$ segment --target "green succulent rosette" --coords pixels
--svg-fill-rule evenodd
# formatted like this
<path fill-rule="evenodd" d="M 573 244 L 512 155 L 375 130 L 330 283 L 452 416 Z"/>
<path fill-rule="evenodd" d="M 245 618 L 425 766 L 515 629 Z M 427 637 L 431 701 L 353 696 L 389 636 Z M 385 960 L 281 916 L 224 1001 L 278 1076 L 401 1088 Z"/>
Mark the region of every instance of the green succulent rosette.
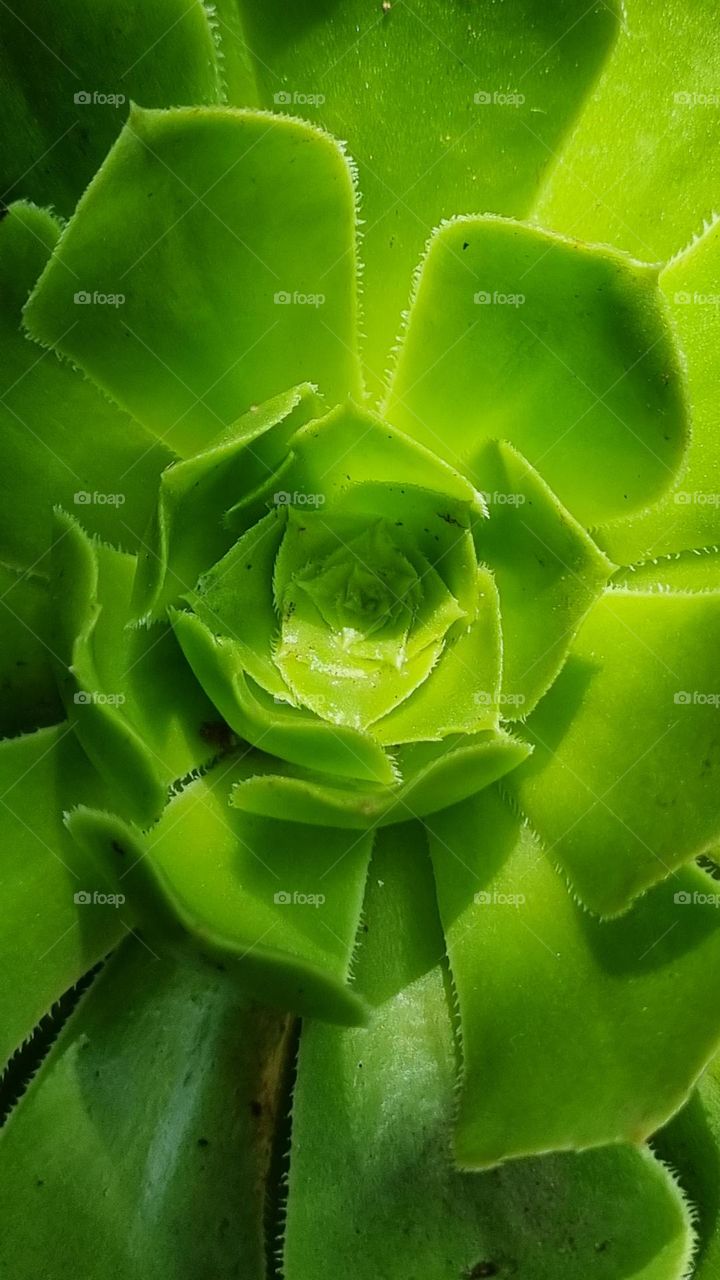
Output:
<path fill-rule="evenodd" d="M 704 4 L 665 21 L 649 4 L 515 6 L 411 4 L 284 7 L 278 4 L 59 5 L 50 16 L 39 3 L 0 9 L 9 129 L 0 156 L 9 207 L 0 224 L 2 342 L 0 520 L 3 686 L 0 782 L 4 890 L 2 1044 L 11 1113 L 0 1146 L 0 1181 L 10 1208 L 0 1254 L 7 1275 L 187 1277 L 305 1280 L 341 1270 L 362 1280 L 440 1280 L 517 1275 L 539 1280 L 712 1280 L 716 1266 L 720 937 L 717 903 L 720 589 L 714 372 L 719 308 L 709 302 L 719 267 L 711 119 L 647 79 L 650 54 L 690 87 L 718 53 Z M 35 1029 L 56 1001 L 80 1000 L 45 1059 Z M 635 115 L 612 151 L 598 146 L 621 102 Z M 627 183 L 641 137 L 652 159 Z M 416 117 L 412 85 L 435 84 Z M 32 98 L 53 59 L 52 92 Z M 404 129 L 377 128 L 397 110 Z"/>

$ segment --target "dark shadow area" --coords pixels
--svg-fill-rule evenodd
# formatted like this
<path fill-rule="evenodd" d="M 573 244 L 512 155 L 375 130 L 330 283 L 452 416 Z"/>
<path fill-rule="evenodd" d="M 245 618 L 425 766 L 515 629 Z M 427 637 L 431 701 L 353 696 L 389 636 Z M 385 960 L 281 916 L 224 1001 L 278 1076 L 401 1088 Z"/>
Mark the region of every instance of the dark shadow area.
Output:
<path fill-rule="evenodd" d="M 698 1235 L 698 1251 L 694 1264 L 699 1267 L 709 1243 L 716 1233 L 720 1219 L 720 1157 L 717 1144 L 717 1137 L 709 1118 L 707 1102 L 703 1096 L 705 1089 L 715 1085 L 704 1084 L 692 1096 L 690 1100 L 672 1121 L 655 1135 L 651 1144 L 658 1157 L 668 1164 L 678 1176 L 681 1184 L 691 1203 L 699 1213 L 694 1225 Z"/>
<path fill-rule="evenodd" d="M 0 1079 L 0 1127 L 4 1124 L 15 1106 L 23 1095 L 53 1046 L 69 1018 L 103 966 L 102 961 L 91 970 L 73 987 L 64 993 L 35 1029 L 27 1041 L 18 1048 L 10 1059 Z"/>

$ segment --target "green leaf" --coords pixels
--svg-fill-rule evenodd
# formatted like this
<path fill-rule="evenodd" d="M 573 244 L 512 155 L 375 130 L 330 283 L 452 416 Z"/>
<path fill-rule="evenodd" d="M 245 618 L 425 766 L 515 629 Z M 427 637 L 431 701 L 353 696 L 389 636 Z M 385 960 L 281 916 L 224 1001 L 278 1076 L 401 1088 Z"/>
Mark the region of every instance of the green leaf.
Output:
<path fill-rule="evenodd" d="M 582 528 L 560 504 L 539 475 L 510 444 L 489 443 L 478 460 L 478 471 L 484 475 L 490 519 L 477 526 L 476 539 L 480 557 L 492 568 L 500 598 L 503 668 L 501 710 L 505 719 L 525 718 L 556 678 L 584 614 L 605 585 L 612 567 Z"/>
<path fill-rule="evenodd" d="M 720 1141 L 720 1099 L 719 1060 L 715 1059 L 701 1078 L 691 1099 L 672 1121 L 654 1137 L 653 1146 L 659 1157 L 676 1171 L 696 1211 L 695 1225 L 698 1237 L 693 1280 L 714 1280 L 720 1267 L 720 1170 L 718 1164 L 718 1145 Z"/>
<path fill-rule="evenodd" d="M 288 5 L 282 0 L 236 0 L 262 105 L 323 124 L 332 133 L 347 140 L 358 168 L 363 214 L 365 349 L 371 387 L 378 393 L 407 299 L 410 279 L 429 233 L 444 217 L 487 210 L 521 216 L 530 208 L 545 169 L 588 93 L 617 28 L 614 5 L 561 0 L 548 7 L 533 0 L 516 0 L 510 22 L 505 6 L 440 4 L 435 0 L 370 5 L 361 0 L 319 6 L 310 0 Z M 238 35 L 221 20 L 231 6 L 225 1 L 220 7 L 222 48 L 232 52 Z"/>
<path fill-rule="evenodd" d="M 474 588 L 470 612 L 460 619 L 448 637 L 438 663 L 428 679 L 403 703 L 372 727 L 374 735 L 383 744 L 397 744 L 437 740 L 459 734 L 471 734 L 499 728 L 498 710 L 503 651 L 498 593 L 493 576 L 482 567 L 476 569 L 473 565 L 466 568 L 466 588 Z"/>
<path fill-rule="evenodd" d="M 193 963 L 205 961 L 229 972 L 250 998 L 297 1012 L 344 1022 L 360 1022 L 364 1016 L 362 1003 L 347 985 L 371 846 L 370 836 L 355 837 L 327 827 L 319 841 L 313 828 L 255 817 L 229 807 L 230 790 L 253 770 L 253 759 L 235 755 L 203 776 L 190 781 L 168 805 L 159 823 L 144 835 L 113 815 L 80 808 L 67 819 L 71 832 L 105 875 L 113 890 L 125 893 L 136 911 L 150 945 Z"/>
<path fill-rule="evenodd" d="M 701 548 L 659 558 L 618 570 L 613 579 L 613 586 L 625 587 L 630 590 L 688 592 L 720 592 L 720 549 Z"/>
<path fill-rule="evenodd" d="M 715 652 L 720 640 L 720 594 L 635 593 L 621 588 L 605 595 L 592 609 L 573 646 L 568 663 L 526 725 L 535 750 L 532 760 L 507 783 L 566 873 L 575 892 L 587 907 L 605 916 L 624 911 L 635 896 L 717 842 L 720 830 L 716 799 L 720 751 L 720 721 Z"/>
<path fill-rule="evenodd" d="M 355 729 L 322 721 L 315 714 L 291 705 L 291 696 L 284 686 L 271 697 L 245 670 L 245 649 L 233 636 L 214 635 L 202 619 L 189 613 L 173 612 L 172 623 L 175 634 L 187 660 L 200 683 L 225 721 L 238 735 L 264 750 L 296 763 L 313 761 L 314 766 L 345 778 L 360 778 L 374 782 L 390 782 L 395 776 L 391 761 L 382 748 L 369 736 Z M 247 663 L 251 672 L 257 663 Z"/>
<path fill-rule="evenodd" d="M 0 642 L 2 702 L 0 706 L 0 737 L 6 737 L 56 723 L 63 718 L 63 707 L 57 689 L 54 673 L 54 625 L 47 583 L 35 575 L 16 571 L 0 564 Z"/>
<path fill-rule="evenodd" d="M 291 458 L 283 483 L 298 488 L 302 494 L 282 493 L 283 500 L 311 506 L 309 495 L 324 512 L 335 506 L 347 513 L 374 511 L 376 515 L 403 517 L 404 522 L 414 517 L 421 533 L 423 523 L 416 518 L 423 505 L 423 491 L 432 495 L 436 506 L 435 516 L 459 506 L 484 514 L 482 497 L 466 477 L 438 455 L 432 440 L 429 447 L 394 427 L 377 414 L 350 403 L 337 406 L 322 418 L 299 430 L 292 442 Z M 387 510 L 377 508 L 382 497 L 390 503 Z"/>
<path fill-rule="evenodd" d="M 714 222 L 704 235 L 661 271 L 659 280 L 684 357 L 687 370 L 687 388 L 692 427 L 688 450 L 681 471 L 670 490 L 658 505 L 628 521 L 600 530 L 600 540 L 618 562 L 627 563 L 650 556 L 714 544 L 720 541 L 720 449 L 717 426 L 717 354 L 720 337 L 720 299 L 717 292 L 720 273 L 720 225 Z"/>
<path fill-rule="evenodd" d="M 165 112 L 135 110 L 78 208 L 27 307 L 26 320 L 33 337 L 69 356 L 119 403 L 184 455 L 195 453 L 252 407 L 298 383 L 311 380 L 333 401 L 360 390 L 355 345 L 354 195 L 350 171 L 335 141 L 298 122 L 269 118 L 259 113 L 200 108 Z M 72 300 L 79 289 L 90 303 L 79 306 Z M 303 181 L 288 182 L 295 165 Z"/>
<path fill-rule="evenodd" d="M 396 827 L 381 840 L 372 864 L 367 903 L 367 926 L 358 957 L 357 986 L 375 1008 L 368 1029 L 339 1029 L 315 1024 L 304 1027 L 295 1093 L 284 1262 L 286 1280 L 348 1273 L 358 1280 L 446 1280 L 450 1277 L 526 1276 L 539 1280 L 682 1280 L 694 1237 L 686 1204 L 666 1169 L 646 1150 L 620 1146 L 582 1154 L 572 1153 L 519 1162 L 485 1174 L 457 1172 L 447 1158 L 447 1139 L 454 1113 L 456 1061 L 445 972 L 439 965 L 444 946 L 420 829 Z"/>
<path fill-rule="evenodd" d="M 64 724 L 0 743 L 0 841 L 3 851 L 1 876 L 4 925 L 0 935 L 0 967 L 4 976 L 0 1001 L 0 1064 L 27 1037 L 54 1002 L 112 948 L 128 929 L 129 910 L 93 898 L 102 888 L 92 862 L 82 855 L 63 827 L 63 811 L 78 803 L 107 804 L 106 790 L 81 750 L 69 726 Z"/>
<path fill-rule="evenodd" d="M 464 1168 L 484 1168 L 508 1158 L 645 1140 L 680 1107 L 720 1041 L 720 1021 L 708 1006 L 706 991 L 720 977 L 720 932 L 713 880 L 693 866 L 652 889 L 622 918 L 602 923 L 573 901 L 552 862 L 552 854 L 493 789 L 434 818 L 430 835 L 440 908 L 460 1014 L 463 1064 L 461 1098 L 455 1141 L 457 1159 Z"/>
<path fill-rule="evenodd" d="M 119 1274 L 131 1280 L 189 1280 L 211 1275 L 217 1280 L 262 1280 L 265 1274 L 263 1230 L 264 1194 L 273 1124 L 282 1106 L 280 1088 L 287 1048 L 285 1020 L 242 1005 L 232 985 L 222 975 L 196 972 L 160 961 L 135 940 L 122 948 L 92 987 L 10 1119 L 3 1137 L 0 1191 L 7 1206 L 0 1251 L 2 1270 L 20 1280 L 47 1273 L 50 1258 L 54 1280 L 92 1273 L 93 1280 L 111 1280 Z"/>
<path fill-rule="evenodd" d="M 168 623 L 150 629 L 129 625 L 135 558 L 90 539 L 73 517 L 58 513 L 52 584 L 60 660 L 59 683 L 69 718 L 91 760 L 114 791 L 121 811 L 144 827 L 158 817 L 166 801 L 169 787 L 197 766 L 210 761 L 219 751 L 213 727 L 217 721 L 215 710 L 194 680 Z"/>
<path fill-rule="evenodd" d="M 429 562 L 421 555 L 399 544 L 395 529 L 385 521 L 375 521 L 367 528 L 343 537 L 321 514 L 295 515 L 291 512 L 276 570 L 276 591 L 280 613 L 279 636 L 273 659 L 297 702 L 334 724 L 365 730 L 409 697 L 428 678 L 441 654 L 448 630 L 466 615 Z M 309 524 L 313 524 L 326 543 L 320 555 L 312 558 L 304 548 Z M 288 574 L 282 560 L 288 543 L 295 545 L 285 560 L 295 558 L 295 571 Z"/>
<path fill-rule="evenodd" d="M 301 423 L 314 416 L 318 400 L 308 383 L 268 401 L 242 417 L 213 447 L 165 470 L 161 477 L 157 509 L 144 551 L 139 557 L 133 599 L 138 613 L 144 617 L 165 617 L 165 608 L 193 589 L 199 577 L 227 552 L 235 539 L 225 516 L 238 505 L 238 491 L 248 494 L 242 505 L 246 511 L 254 498 L 263 496 L 286 454 L 288 441 Z"/>
<path fill-rule="evenodd" d="M 46 555 L 52 532 L 52 507 L 58 502 L 69 508 L 80 505 L 87 528 L 110 541 L 134 551 L 151 515 L 155 489 L 161 470 L 174 456 L 130 418 L 114 407 L 79 373 L 27 340 L 20 330 L 21 310 L 58 238 L 59 225 L 49 213 L 24 204 L 14 204 L 0 223 L 0 335 L 3 357 L 0 379 L 0 430 L 2 437 L 2 466 L 0 470 L 0 556 L 11 566 L 48 570 Z"/>
<path fill-rule="evenodd" d="M 476 487 L 484 488 L 479 452 L 489 439 L 504 438 L 514 444 L 541 474 L 566 508 L 583 524 L 594 525 L 646 505 L 668 488 L 680 463 L 687 433 L 680 362 L 667 328 L 665 301 L 657 286 L 657 270 L 607 248 L 583 245 L 517 222 L 491 217 L 456 219 L 434 235 L 423 264 L 385 408 L 388 419 L 468 473 Z"/>
<path fill-rule="evenodd" d="M 611 243 L 649 261 L 666 260 L 690 240 L 716 208 L 720 163 L 717 144 L 717 93 L 720 74 L 720 43 L 713 0 L 700 0 L 692 5 L 659 6 L 651 0 L 628 0 L 623 6 L 623 19 L 613 51 L 569 141 L 557 159 L 535 209 L 536 218 L 573 236 Z"/>
<path fill-rule="evenodd" d="M 463 799 L 515 769 L 525 760 L 531 747 L 501 730 L 448 736 L 440 742 L 422 741 L 399 747 L 394 754 L 399 780 L 392 786 L 369 786 L 349 779 L 340 787 L 330 778 L 314 770 L 269 759 L 265 762 L 258 760 L 250 776 L 235 787 L 231 801 L 234 806 L 246 812 L 320 826 L 331 824 L 342 828 L 364 830 L 434 813 Z"/>
<path fill-rule="evenodd" d="M 6 198 L 26 197 L 56 206 L 61 213 L 68 216 L 123 125 L 133 99 L 148 107 L 211 103 L 221 100 L 221 81 L 209 18 L 201 0 L 153 0 L 152 6 L 133 0 L 70 0 L 50 8 L 41 0 L 3 0 L 0 17 L 0 76 L 3 86 L 4 129 L 0 154 L 0 188 Z"/>

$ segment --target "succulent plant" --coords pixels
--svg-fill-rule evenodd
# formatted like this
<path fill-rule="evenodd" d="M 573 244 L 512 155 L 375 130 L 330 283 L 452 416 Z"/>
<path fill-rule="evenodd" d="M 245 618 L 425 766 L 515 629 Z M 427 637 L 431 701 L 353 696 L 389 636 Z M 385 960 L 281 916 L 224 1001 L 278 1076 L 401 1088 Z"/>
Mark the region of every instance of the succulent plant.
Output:
<path fill-rule="evenodd" d="M 124 1276 L 147 1280 L 307 1280 L 338 1273 L 360 1280 L 711 1280 L 720 1274 L 717 1174 L 720 1146 L 718 847 L 720 580 L 716 354 L 720 239 L 716 217 L 719 40 L 711 6 L 470 0 L 159 2 L 9 0 L 0 7 L 5 118 L 0 174 L 7 204 L 0 224 L 2 697 L 0 771 L 4 914 L 2 957 L 2 1274 L 17 1280 Z"/>

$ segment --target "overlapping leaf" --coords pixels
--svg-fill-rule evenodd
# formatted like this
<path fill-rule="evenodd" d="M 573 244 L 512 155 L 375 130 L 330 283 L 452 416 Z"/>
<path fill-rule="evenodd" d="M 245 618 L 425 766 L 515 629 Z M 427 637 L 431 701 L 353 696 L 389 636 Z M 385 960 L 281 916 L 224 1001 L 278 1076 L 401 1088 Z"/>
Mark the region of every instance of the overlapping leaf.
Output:
<path fill-rule="evenodd" d="M 254 817 L 228 807 L 229 790 L 254 769 L 254 762 L 240 754 L 188 784 L 169 804 L 159 822 L 144 834 L 110 814 L 80 808 L 67 819 L 71 832 L 114 892 L 125 892 L 155 949 L 165 951 L 191 964 L 201 959 L 233 974 L 240 987 L 263 1002 L 341 1021 L 362 1021 L 361 1000 L 346 986 L 357 930 L 372 839 L 327 828 L 319 841 L 312 828 Z"/>
<path fill-rule="evenodd" d="M 409 292 L 411 277 L 430 233 L 444 217 L 489 209 L 521 217 L 530 209 L 544 172 L 581 106 L 617 30 L 615 5 L 563 0 L 549 6 L 526 0 L 516 4 L 511 24 L 501 4 L 438 4 L 431 0 L 404 0 L 388 5 L 368 6 L 364 0 L 346 0 L 318 8 L 307 1 L 289 6 L 280 0 L 222 0 L 218 7 L 219 34 L 225 52 L 237 57 L 241 41 L 250 65 L 260 105 L 306 118 L 351 141 L 351 153 L 358 167 L 363 213 L 365 355 L 369 388 L 378 395 Z M 249 100 L 244 73 L 237 86 L 230 85 L 231 100 L 243 105 Z"/>
<path fill-rule="evenodd" d="M 0 743 L 0 836 L 3 853 L 2 870 L 3 929 L 0 934 L 1 963 L 4 976 L 0 1006 L 0 1062 L 4 1063 L 15 1048 L 29 1035 L 46 1011 L 121 939 L 134 922 L 130 908 L 95 897 L 106 888 L 92 862 L 85 857 L 63 827 L 63 812 L 75 804 L 109 804 L 108 794 L 83 753 L 69 725 L 63 724 Z"/>
<path fill-rule="evenodd" d="M 294 1105 L 284 1264 L 287 1280 L 299 1280 L 345 1268 L 363 1280 L 404 1280 L 408 1275 L 437 1280 L 453 1276 L 530 1275 L 534 1280 L 639 1277 L 645 1280 L 682 1280 L 693 1243 L 688 1211 L 666 1170 L 645 1150 L 622 1146 L 516 1162 L 484 1175 L 458 1172 L 448 1160 L 447 1141 L 453 1115 L 456 1065 L 446 976 L 441 963 L 443 943 L 421 831 L 398 826 L 384 836 L 372 865 L 367 909 L 368 927 L 358 959 L 357 986 L 375 1006 L 370 1028 L 342 1030 L 312 1024 L 303 1035 Z"/>
<path fill-rule="evenodd" d="M 216 711 L 189 674 L 181 652 L 168 623 L 149 630 L 130 625 L 135 558 L 88 538 L 76 520 L 60 513 L 53 553 L 53 588 L 58 632 L 59 686 L 72 724 L 91 759 L 113 790 L 119 810 L 144 826 L 158 817 L 166 801 L 169 787 L 196 767 L 208 762 L 219 752 Z"/>
<path fill-rule="evenodd" d="M 166 107 L 219 102 L 222 94 L 221 72 L 208 12 L 201 0 L 154 0 L 152 6 L 127 0 L 120 6 L 115 0 L 75 0 L 49 7 L 40 0 L 8 0 L 0 10 L 0 76 L 4 91 L 4 126 L 0 158 L 0 189 L 4 199 L 25 197 L 56 206 L 63 215 L 69 215 L 120 130 L 133 99 L 148 107 Z"/>
<path fill-rule="evenodd" d="M 122 406 L 185 456 L 197 452 L 254 405 L 302 382 L 314 382 L 333 402 L 360 388 L 354 348 L 356 322 L 353 187 L 339 144 L 304 125 L 251 112 L 198 108 L 173 112 L 135 111 L 84 197 L 26 308 L 26 322 L 33 337 L 69 356 Z M 287 171 L 297 165 L 303 183 L 288 186 Z M 78 289 L 90 302 L 79 306 L 73 302 Z"/>
<path fill-rule="evenodd" d="M 570 512 L 588 526 L 643 507 L 669 487 L 682 456 L 687 429 L 680 364 L 667 328 L 666 303 L 657 286 L 657 270 L 609 249 L 583 245 L 510 220 L 488 217 L 456 219 L 435 234 L 423 265 L 385 408 L 388 419 L 461 468 L 482 488 L 478 452 L 489 439 L 503 438 L 515 445 L 538 471 Z"/>
<path fill-rule="evenodd" d="M 649 262 L 668 259 L 696 235 L 717 207 L 718 154 L 718 73 L 720 45 L 712 0 L 702 0 L 690 7 L 681 4 L 660 8 L 650 0 L 626 0 L 617 39 L 602 74 L 537 203 L 536 217 L 572 236 L 614 244 Z"/>
<path fill-rule="evenodd" d="M 244 1007 L 228 978 L 208 972 L 199 973 L 158 960 L 142 943 L 133 941 L 122 947 L 90 991 L 12 1117 L 0 1145 L 0 1184 L 6 1208 L 0 1253 L 3 1271 L 21 1280 L 51 1271 L 56 1280 L 90 1273 L 98 1280 L 121 1275 L 137 1280 L 178 1280 L 210 1275 L 228 1280 L 260 1280 L 264 1277 L 263 1184 L 270 1163 L 273 1129 L 280 1103 L 287 1033 L 284 1019 Z"/>
<path fill-rule="evenodd" d="M 493 789 L 432 819 L 430 836 L 440 910 L 459 1007 L 462 1041 L 462 1092 L 454 1145 L 458 1161 L 465 1168 L 486 1168 L 506 1158 L 645 1140 L 680 1107 L 720 1042 L 720 1021 L 707 1009 L 706 990 L 720 979 L 720 922 L 713 879 L 695 867 L 684 869 L 649 892 L 623 918 L 603 923 L 574 902 L 547 849 Z"/>
<path fill-rule="evenodd" d="M 720 818 L 715 800 L 720 762 L 720 726 L 715 655 L 720 638 L 720 596 L 717 592 L 661 593 L 619 588 L 604 595 L 588 615 L 559 678 L 528 721 L 527 730 L 536 749 L 530 762 L 507 783 L 565 871 L 573 889 L 587 907 L 605 916 L 622 912 L 641 891 L 669 876 L 681 864 L 709 850 L 720 836 Z"/>
<path fill-rule="evenodd" d="M 85 527 L 116 545 L 135 551 L 152 512 L 159 475 L 172 459 L 172 453 L 124 413 L 114 408 L 98 390 L 67 364 L 29 342 L 21 331 L 21 309 L 58 240 L 59 224 L 48 213 L 24 204 L 15 204 L 0 223 L 0 331 L 4 348 L 0 378 L 0 416 L 3 466 L 0 470 L 0 558 L 9 565 L 47 573 L 54 504 L 81 511 Z M 81 285 L 69 271 L 66 280 L 71 296 Z M 72 328 L 79 310 L 71 304 L 67 328 Z"/>

